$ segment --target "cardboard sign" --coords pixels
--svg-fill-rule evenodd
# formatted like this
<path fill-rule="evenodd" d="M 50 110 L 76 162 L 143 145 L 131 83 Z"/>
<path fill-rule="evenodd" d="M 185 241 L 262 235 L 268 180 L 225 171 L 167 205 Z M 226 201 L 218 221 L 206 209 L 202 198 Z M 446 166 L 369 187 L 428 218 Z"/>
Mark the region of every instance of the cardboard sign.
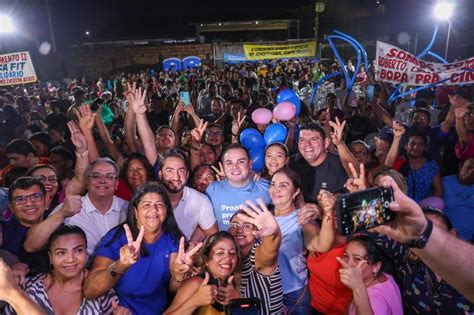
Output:
<path fill-rule="evenodd" d="M 37 77 L 33 65 L 29 52 L 18 52 L 0 55 L 0 86 L 22 84 L 37 82 Z"/>
<path fill-rule="evenodd" d="M 449 85 L 453 85 L 474 83 L 474 57 L 448 64 L 430 62 L 420 59 L 408 52 L 389 44 L 377 41 L 375 70 L 376 80 L 398 84 L 400 83 L 412 86 L 423 86 L 431 84 L 435 84 L 443 80 L 447 80 L 442 84 Z"/>

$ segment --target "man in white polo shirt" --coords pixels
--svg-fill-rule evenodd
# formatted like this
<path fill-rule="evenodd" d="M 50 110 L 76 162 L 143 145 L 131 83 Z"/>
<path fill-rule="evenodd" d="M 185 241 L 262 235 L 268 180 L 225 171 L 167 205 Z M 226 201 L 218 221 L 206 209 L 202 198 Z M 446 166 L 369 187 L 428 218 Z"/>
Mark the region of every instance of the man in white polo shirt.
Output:
<path fill-rule="evenodd" d="M 57 206 L 49 217 L 41 223 L 33 227 L 27 238 L 29 246 L 25 249 L 30 252 L 38 251 L 45 245 L 50 234 L 62 224 L 77 225 L 85 231 L 87 238 L 87 253 L 92 256 L 96 246 L 102 237 L 112 228 L 125 221 L 127 210 L 128 202 L 114 195 L 118 185 L 119 169 L 115 162 L 108 158 L 100 158 L 90 164 L 86 171 L 88 193 L 84 197 L 76 196 L 68 196 L 63 204 Z"/>
<path fill-rule="evenodd" d="M 164 187 L 171 201 L 176 222 L 182 233 L 183 233 L 189 241 L 196 231 L 196 235 L 202 234 L 200 232 L 195 230 L 199 227 L 206 236 L 219 232 L 211 203 L 207 196 L 190 187 L 185 186 L 189 176 L 189 170 L 184 157 L 176 148 L 165 152 L 160 162 L 159 176 Z M 202 237 L 193 238 L 193 241 L 201 241 Z"/>

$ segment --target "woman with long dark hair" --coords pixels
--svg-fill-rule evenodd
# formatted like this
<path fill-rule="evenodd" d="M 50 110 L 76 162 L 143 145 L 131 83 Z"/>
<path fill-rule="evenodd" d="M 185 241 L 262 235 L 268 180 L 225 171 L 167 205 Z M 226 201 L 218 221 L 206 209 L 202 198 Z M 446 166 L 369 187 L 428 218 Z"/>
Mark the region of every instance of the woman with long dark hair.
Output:
<path fill-rule="evenodd" d="M 156 182 L 150 182 L 138 188 L 129 204 L 126 222 L 110 230 L 103 238 L 98 246 L 92 269 L 85 281 L 84 292 L 86 298 L 93 299 L 114 288 L 120 299 L 120 303 L 135 314 L 159 314 L 163 312 L 168 303 L 168 294 L 170 290 L 175 291 L 183 282 L 192 262 L 190 257 L 201 247 L 201 243 L 188 253 L 184 253 L 184 240 L 175 220 L 170 200 L 164 188 Z"/>
<path fill-rule="evenodd" d="M 80 315 L 99 314 L 112 314 L 113 310 L 112 302 L 116 296 L 114 290 L 108 290 L 94 299 L 85 299 L 83 293 L 83 284 L 88 272 L 86 268 L 87 256 L 86 246 L 87 242 L 85 233 L 82 229 L 76 226 L 62 225 L 51 234 L 45 247 L 48 257 L 48 262 L 42 273 L 27 279 L 24 286 L 27 295 L 45 311 L 48 315 L 61 314 L 76 314 Z M 13 309 L 7 307 L 6 314 L 14 314 Z"/>

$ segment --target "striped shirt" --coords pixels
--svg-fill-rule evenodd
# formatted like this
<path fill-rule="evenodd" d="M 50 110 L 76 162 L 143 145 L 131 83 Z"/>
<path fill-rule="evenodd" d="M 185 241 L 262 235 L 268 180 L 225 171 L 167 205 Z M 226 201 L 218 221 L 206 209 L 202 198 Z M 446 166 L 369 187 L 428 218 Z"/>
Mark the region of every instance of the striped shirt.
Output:
<path fill-rule="evenodd" d="M 27 294 L 31 299 L 43 309 L 45 310 L 48 315 L 54 315 L 55 313 L 49 299 L 47 291 L 44 284 L 44 280 L 47 274 L 43 273 L 26 280 L 24 287 Z M 92 300 L 87 300 L 83 298 L 80 306 L 76 313 L 78 315 L 95 315 L 99 314 L 104 315 L 112 314 L 112 300 L 116 299 L 116 295 L 114 290 L 110 290 L 107 294 L 96 299 Z M 6 315 L 17 314 L 9 304 L 4 310 Z"/>
<path fill-rule="evenodd" d="M 278 265 L 274 272 L 270 275 L 264 275 L 257 272 L 255 265 L 255 255 L 257 247 L 261 245 L 262 241 L 260 240 L 255 243 L 248 256 L 245 260 L 242 267 L 242 275 L 241 296 L 247 298 L 260 298 L 260 307 L 262 315 L 271 314 L 282 314 L 283 310 L 283 293 L 280 269 Z"/>

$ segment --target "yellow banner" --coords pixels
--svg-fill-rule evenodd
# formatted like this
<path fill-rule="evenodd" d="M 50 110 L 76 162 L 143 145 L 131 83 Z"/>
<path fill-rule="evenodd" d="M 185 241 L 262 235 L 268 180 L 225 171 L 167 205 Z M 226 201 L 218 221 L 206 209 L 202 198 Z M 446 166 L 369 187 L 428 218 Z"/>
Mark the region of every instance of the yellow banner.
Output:
<path fill-rule="evenodd" d="M 272 59 L 293 58 L 312 57 L 316 56 L 316 41 L 311 41 L 309 42 L 301 43 L 285 45 L 262 45 L 244 44 L 244 51 L 246 60 L 257 60 Z"/>

